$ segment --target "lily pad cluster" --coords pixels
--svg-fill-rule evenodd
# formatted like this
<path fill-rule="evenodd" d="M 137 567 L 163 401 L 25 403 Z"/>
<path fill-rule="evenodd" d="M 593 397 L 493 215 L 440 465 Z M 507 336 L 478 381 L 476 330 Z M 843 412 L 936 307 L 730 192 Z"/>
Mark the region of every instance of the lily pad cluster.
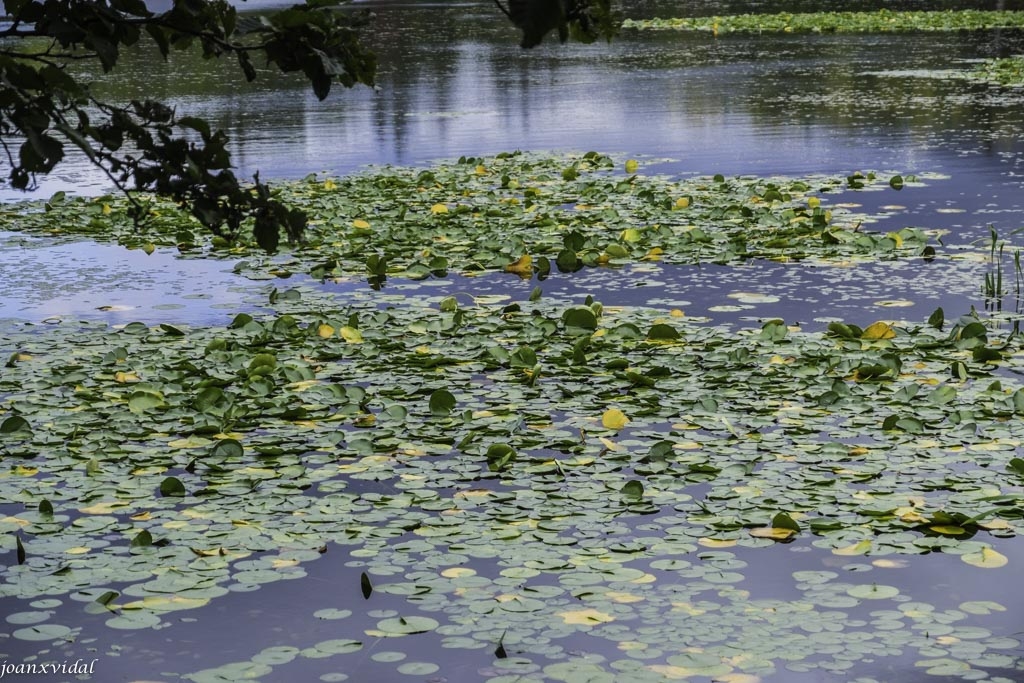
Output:
<path fill-rule="evenodd" d="M 915 602 L 912 590 L 827 572 L 793 575 L 798 601 L 762 598 L 746 583 L 749 554 L 793 541 L 863 564 L 920 554 L 958 556 L 968 571 L 996 571 L 1008 562 L 999 539 L 1015 535 L 1024 511 L 1021 489 L 1024 391 L 1016 377 L 1024 356 L 1021 338 L 970 316 L 948 322 L 939 311 L 926 322 L 837 321 L 822 333 L 808 333 L 776 319 L 742 331 L 692 320 L 676 310 L 605 307 L 590 298 L 569 306 L 536 296 L 523 300 L 352 294 L 344 303 L 309 288 L 274 292 L 273 316 L 240 315 L 225 329 L 134 323 L 113 331 L 95 323 L 7 326 L 3 333 L 6 361 L 0 383 L 0 497 L 6 558 L 0 597 L 79 600 L 117 629 L 163 626 L 172 612 L 201 608 L 229 593 L 304 577 L 307 564 L 331 553 L 345 552 L 364 578 L 348 588 L 353 601 L 318 615 L 345 623 L 348 609 L 379 594 L 406 596 L 408 610 L 380 616 L 376 627 L 307 646 L 293 657 L 324 657 L 359 650 L 368 638 L 442 637 L 452 649 L 492 649 L 497 656 L 494 675 L 578 681 L 580 665 L 602 680 L 761 675 L 779 669 L 845 671 L 864 657 L 916 653 L 929 669 L 984 674 L 987 668 L 1015 668 L 1018 642 L 968 625 L 970 609 L 944 611 Z M 39 608 L 26 609 L 13 638 L 51 641 L 76 635 Z M 255 652 L 253 661 L 229 666 L 241 678 L 277 665 L 274 657 Z M 579 662 L 570 643 L 582 635 L 600 640 L 602 655 Z M 835 629 L 859 647 L 835 649 Z M 431 662 L 402 662 L 414 673 L 431 669 Z"/>
<path fill-rule="evenodd" d="M 981 30 L 997 28 L 1024 28 L 1024 12 L 1014 11 L 955 10 L 933 11 L 898 11 L 882 9 L 874 12 L 825 12 L 748 14 L 720 16 L 664 18 L 625 21 L 623 26 L 628 28 L 711 32 L 716 35 L 735 32 L 750 33 L 772 32 L 859 33 Z"/>
<path fill-rule="evenodd" d="M 987 60 L 969 73 L 969 78 L 1008 87 L 1018 87 L 1024 84 L 1024 56 L 1019 55 L 1011 57 Z"/>
<path fill-rule="evenodd" d="M 312 177 L 278 187 L 282 198 L 311 217 L 306 242 L 270 259 L 254 244 L 205 239 L 197 223 L 175 207 L 151 198 L 150 219 L 141 229 L 129 220 L 123 201 L 110 197 L 87 199 L 58 196 L 41 205 L 15 205 L 0 209 L 0 228 L 64 237 L 115 240 L 131 248 L 175 247 L 185 255 L 243 259 L 235 270 L 255 279 L 305 272 L 319 279 L 349 277 L 426 279 L 454 272 L 508 271 L 524 277 L 641 260 L 681 263 L 738 263 L 755 257 L 778 260 L 883 258 L 922 253 L 929 237 L 916 227 L 889 233 L 871 232 L 869 218 L 828 202 L 839 191 L 899 189 L 918 179 L 893 173 L 854 172 L 849 175 L 776 178 L 707 176 L 681 180 L 639 173 L 636 160 L 626 162 L 627 173 L 615 172 L 612 158 L 592 152 L 573 156 L 547 156 L 513 153 L 486 158 L 467 158 L 425 169 L 383 167 L 342 179 Z"/>

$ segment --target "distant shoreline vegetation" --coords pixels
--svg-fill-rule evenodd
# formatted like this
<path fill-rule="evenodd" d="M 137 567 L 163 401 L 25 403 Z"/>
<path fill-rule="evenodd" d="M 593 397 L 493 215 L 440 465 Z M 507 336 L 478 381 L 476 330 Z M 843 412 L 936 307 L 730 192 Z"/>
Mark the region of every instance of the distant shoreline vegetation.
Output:
<path fill-rule="evenodd" d="M 626 20 L 623 24 L 624 28 L 710 32 L 716 35 L 725 33 L 784 32 L 803 33 L 952 31 L 1000 28 L 1024 28 L 1024 11 L 988 11 L 972 10 L 950 11 L 892 11 L 883 9 L 876 12 L 836 12 L 759 14 L 682 18 L 660 18 L 644 20 Z"/>

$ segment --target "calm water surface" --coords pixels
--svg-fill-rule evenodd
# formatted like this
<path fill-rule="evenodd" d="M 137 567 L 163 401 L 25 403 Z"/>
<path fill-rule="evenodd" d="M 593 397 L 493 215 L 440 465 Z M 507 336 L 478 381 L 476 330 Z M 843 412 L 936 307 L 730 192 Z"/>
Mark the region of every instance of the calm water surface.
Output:
<path fill-rule="evenodd" d="M 370 2 L 355 3 L 376 13 L 372 40 L 381 61 L 380 88 L 336 92 L 319 103 L 302 83 L 270 74 L 252 86 L 237 82 L 233 71 L 179 55 L 165 65 L 144 49 L 132 56 L 116 79 L 97 85 L 114 97 L 168 96 L 181 111 L 208 117 L 231 134 L 236 162 L 244 175 L 259 170 L 263 178 L 299 178 L 313 172 L 347 173 L 369 164 L 423 164 L 435 159 L 513 150 L 597 150 L 645 159 L 645 171 L 678 174 L 780 174 L 841 173 L 868 169 L 939 173 L 949 177 L 896 195 L 858 198 L 886 231 L 908 226 L 948 229 L 947 243 L 960 246 L 987 237 L 990 225 L 1003 236 L 1024 225 L 1024 94 L 970 83 L 951 77 L 981 59 L 1024 52 L 1024 34 L 1005 31 L 909 35 L 721 36 L 626 32 L 610 45 L 546 45 L 524 53 L 490 2 Z M 951 316 L 985 304 L 980 292 L 983 266 L 971 261 L 902 261 L 841 268 L 752 263 L 740 268 L 640 266 L 556 276 L 542 284 L 546 295 L 575 300 L 591 292 L 606 304 L 647 304 L 682 309 L 691 314 L 746 325 L 771 316 L 813 327 L 835 317 L 865 322 L 881 317 L 921 319 L 941 304 Z M 5 233 L 0 238 L 0 318 L 43 320 L 60 316 L 223 325 L 234 311 L 263 303 L 270 285 L 236 277 L 229 262 L 180 261 L 170 253 L 144 254 L 86 243 L 59 244 Z M 327 585 L 355 586 L 359 569 L 337 548 L 309 566 L 307 577 L 235 595 L 159 630 L 112 634 L 97 621 L 91 650 L 104 658 L 104 680 L 160 679 L 160 671 L 185 671 L 245 659 L 266 646 L 358 636 L 368 622 L 357 617 L 345 621 L 343 633 L 310 616 Z M 1021 604 L 999 586 L 961 583 L 963 564 L 912 557 L 916 600 L 999 600 L 1011 607 L 1006 617 L 985 622 L 986 627 L 1007 635 L 1018 632 Z M 818 569 L 833 558 L 782 546 L 756 558 L 766 578 L 758 590 L 772 595 L 774 575 L 786 577 L 796 568 Z M 509 276 L 455 277 L 431 285 L 441 293 L 504 293 L 523 297 L 535 284 Z M 40 183 L 37 197 L 59 190 L 102 193 L 103 180 L 74 160 Z M 492 661 L 491 651 L 458 652 L 460 659 L 433 681 L 480 681 Z M 696 2 L 685 5 L 695 15 L 778 9 L 775 2 Z M 417 680 L 364 656 L 349 681 Z M 678 2 L 652 1 L 629 4 L 631 16 L 673 15 L 682 10 Z M 839 683 L 852 676 L 784 673 L 771 680 Z M 915 672 L 912 661 L 898 663 L 894 681 L 943 680 Z M 778 300 L 748 305 L 729 295 L 751 290 L 775 295 Z M 308 681 L 336 670 L 329 661 L 302 671 Z M 788 3 L 793 9 L 846 8 L 847 3 Z M 324 286 L 343 295 L 367 284 L 355 281 Z M 2 643 L 0 649 L 15 658 L 30 644 Z M 1012 567 L 1021 565 L 1020 544 L 1006 544 Z M 994 8 L 996 3 L 936 3 L 937 6 Z M 263 680 L 296 680 L 288 666 Z M 436 655 L 436 639 L 422 638 L 423 656 Z M 882 677 L 877 664 L 864 663 L 858 672 Z M 391 281 L 386 287 L 398 293 L 411 284 Z M 83 619 L 75 605 L 63 608 Z"/>
<path fill-rule="evenodd" d="M 1024 224 L 1024 115 L 1020 94 L 949 77 L 981 59 L 1024 52 L 1021 32 L 1000 31 L 899 35 L 779 35 L 739 36 L 627 31 L 611 44 L 561 46 L 550 41 L 530 52 L 517 48 L 514 31 L 488 2 L 395 2 L 371 0 L 355 6 L 375 13 L 370 41 L 380 56 L 379 88 L 338 89 L 322 103 L 300 81 L 267 73 L 253 85 L 240 82 L 231 68 L 180 54 L 165 63 L 143 48 L 130 55 L 115 80 L 96 76 L 100 90 L 119 98 L 151 96 L 170 98 L 181 111 L 208 117 L 231 134 L 235 160 L 244 176 L 260 170 L 263 178 L 300 178 L 312 172 L 346 173 L 371 164 L 422 164 L 437 159 L 521 149 L 599 151 L 647 159 L 644 171 L 677 174 L 774 174 L 845 173 L 866 169 L 942 173 L 950 177 L 929 191 L 885 197 L 889 203 L 912 203 L 877 226 L 887 231 L 907 226 L 952 228 L 954 243 L 986 238 L 990 224 L 1003 236 Z M 83 300 L 83 306 L 61 305 L 66 315 L 95 316 L 96 301 L 120 302 L 100 288 L 82 297 L 82 282 L 45 300 L 31 278 L 9 277 L 0 317 L 52 315 L 54 299 Z M 41 180 L 36 197 L 62 189 L 93 194 L 104 191 L 104 179 L 80 161 L 63 165 L 59 173 Z M 981 273 L 976 284 L 952 273 L 947 306 L 955 310 L 978 301 Z M 763 10 L 762 3 L 699 3 L 688 6 L 695 15 Z M 679 12 L 672 2 L 633 2 L 625 7 L 630 16 L 667 16 Z M 209 265 L 192 262 L 180 296 L 205 292 Z M 0 247 L 0 266 L 13 275 L 26 268 L 22 250 Z M 935 270 L 904 268 L 901 276 L 935 287 Z M 162 277 L 162 264 L 137 262 L 140 279 Z M 204 307 L 186 307 L 180 317 L 196 322 L 210 320 Z M 662 279 L 692 282 L 689 270 L 665 268 Z M 828 277 L 803 276 L 828 301 Z M 946 4 L 994 9 L 997 3 Z M 814 3 L 815 7 L 849 8 L 840 3 Z M 711 298 L 696 305 L 707 309 L 719 303 Z M 792 10 L 810 9 L 807 2 L 787 5 Z M 12 191 L 0 189 L 0 198 L 14 198 Z"/>

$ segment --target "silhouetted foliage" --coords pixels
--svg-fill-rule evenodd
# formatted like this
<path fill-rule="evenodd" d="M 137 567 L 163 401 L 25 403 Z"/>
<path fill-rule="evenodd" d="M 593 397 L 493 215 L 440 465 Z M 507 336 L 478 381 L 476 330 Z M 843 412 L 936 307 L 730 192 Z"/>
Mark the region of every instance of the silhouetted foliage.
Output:
<path fill-rule="evenodd" d="M 164 102 L 149 100 L 116 103 L 95 96 L 70 68 L 75 62 L 94 61 L 108 72 L 116 67 L 123 49 L 149 37 L 166 60 L 171 51 L 198 48 L 206 58 L 233 57 L 246 81 L 256 79 L 255 59 L 284 72 L 300 72 L 308 79 L 317 98 L 325 99 L 336 82 L 346 87 L 374 84 L 376 57 L 360 44 L 360 30 L 366 27 L 366 14 L 333 10 L 336 0 L 313 0 L 260 17 L 240 15 L 227 0 L 175 0 L 169 11 L 153 13 L 142 0 L 4 0 L 6 22 L 0 23 L 0 143 L 11 187 L 31 190 L 38 174 L 50 173 L 64 158 L 66 145 L 74 145 L 107 174 L 112 184 L 130 196 L 130 190 L 154 191 L 181 201 L 210 232 L 231 239 L 250 225 L 259 244 L 268 251 L 276 250 L 282 233 L 290 242 L 302 238 L 307 216 L 282 204 L 256 174 L 253 186 L 241 182 L 233 173 L 227 135 L 199 117 L 181 116 Z M 523 46 L 534 46 L 553 29 L 565 40 L 570 32 L 584 42 L 612 32 L 608 0 L 512 0 L 510 8 L 500 7 L 524 33 Z M 145 219 L 140 205 L 133 203 L 136 221 Z"/>

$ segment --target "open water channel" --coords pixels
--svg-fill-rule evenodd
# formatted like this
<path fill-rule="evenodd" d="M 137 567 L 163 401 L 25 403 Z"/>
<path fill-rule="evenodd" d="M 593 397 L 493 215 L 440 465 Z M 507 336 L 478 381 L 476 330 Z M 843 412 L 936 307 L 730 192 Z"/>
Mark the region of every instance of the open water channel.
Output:
<path fill-rule="evenodd" d="M 1024 53 L 1024 33 L 1011 31 L 850 35 L 714 35 L 626 31 L 611 44 L 544 46 L 525 52 L 491 2 L 396 2 L 373 0 L 353 5 L 376 13 L 369 36 L 381 64 L 378 90 L 337 91 L 320 103 L 302 83 L 269 74 L 248 86 L 229 69 L 181 55 L 164 64 L 142 49 L 101 88 L 115 97 L 161 96 L 229 131 L 241 175 L 294 179 L 318 172 L 345 174 L 371 164 L 424 165 L 434 160 L 515 150 L 595 151 L 640 159 L 644 173 L 754 175 L 846 174 L 865 169 L 921 175 L 925 185 L 856 196 L 881 231 L 912 227 L 947 231 L 941 257 L 832 267 L 754 262 L 738 267 L 645 265 L 554 275 L 544 283 L 545 295 L 574 300 L 593 292 L 606 305 L 648 304 L 743 326 L 776 317 L 814 329 L 836 318 L 865 321 L 896 317 L 920 321 L 940 305 L 950 318 L 972 309 L 1017 308 L 1013 294 L 995 301 L 983 297 L 982 278 L 991 264 L 957 255 L 996 232 L 1013 248 L 1013 231 L 1024 227 L 1024 92 L 966 81 L 958 75 L 982 59 Z M 271 286 L 233 274 L 231 261 L 179 260 L 173 252 L 142 253 L 113 246 L 4 233 L 0 240 L 0 319 L 40 322 L 79 319 L 223 326 L 240 310 L 258 310 Z M 297 578 L 234 594 L 152 629 L 118 632 L 102 626 L 106 615 L 84 614 L 73 600 L 55 608 L 57 621 L 83 627 L 77 641 L 48 650 L 48 657 L 99 658 L 97 681 L 176 680 L 175 675 L 248 659 L 266 648 L 341 638 L 331 625 L 344 622 L 347 633 L 363 625 L 308 616 L 316 608 L 346 604 L 363 566 L 333 549 Z M 533 680 L 530 661 L 504 665 L 488 646 L 438 655 L 437 639 L 426 635 L 418 643 L 370 648 L 346 663 L 309 658 L 263 673 L 260 681 L 440 681 Z M 1024 551 L 1015 540 L 999 546 L 1011 563 L 993 582 L 981 583 L 955 558 L 910 558 L 913 570 L 889 571 L 883 582 L 912 588 L 919 603 L 999 602 L 1008 609 L 982 623 L 995 637 L 1019 638 L 1024 610 L 1012 573 L 1024 563 Z M 910 658 L 865 656 L 844 669 L 781 667 L 758 678 L 713 678 L 718 681 L 942 681 L 942 670 L 930 676 Z M 750 577 L 764 597 L 788 598 L 790 572 L 824 568 L 810 546 L 798 543 L 736 555 L 758 569 Z M 821 9 L 870 9 L 895 3 L 651 2 L 626 2 L 629 17 Z M 496 293 L 524 297 L 535 284 L 505 274 L 468 279 L 455 274 L 428 284 L 439 293 Z M 39 198 L 56 191 L 101 193 L 103 180 L 74 160 L 40 183 Z M 1004 654 L 985 675 L 1021 681 L 1024 649 L 1003 642 Z M 559 641 L 579 661 L 608 655 L 582 634 Z M 4 637 L 0 651 L 12 663 L 37 654 L 39 644 Z M 337 294 L 369 288 L 364 281 L 323 285 L 296 275 L 294 281 Z M 406 652 L 412 660 L 437 661 L 441 669 L 394 670 Z M 400 608 L 405 599 L 391 594 L 374 605 L 379 613 Z M 824 567 L 853 574 L 873 567 L 844 561 Z M 9 597 L 0 602 L 0 613 L 31 609 Z M 392 279 L 384 288 L 391 293 L 424 286 Z M 955 2 L 931 6 L 996 8 L 996 2 Z M 886 620 L 857 606 L 851 618 Z M 1001 8 L 1024 9 L 1024 3 L 1009 0 Z M 486 560 L 472 566 L 485 574 Z"/>

